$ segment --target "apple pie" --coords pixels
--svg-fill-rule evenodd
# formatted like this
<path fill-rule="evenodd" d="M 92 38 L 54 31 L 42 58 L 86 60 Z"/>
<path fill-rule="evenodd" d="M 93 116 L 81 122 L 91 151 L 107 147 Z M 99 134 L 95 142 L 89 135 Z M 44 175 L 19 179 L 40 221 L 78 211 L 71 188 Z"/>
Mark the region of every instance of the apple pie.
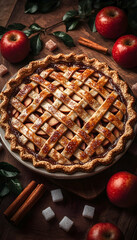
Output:
<path fill-rule="evenodd" d="M 134 109 L 134 98 L 128 92 L 128 87 L 126 83 L 120 79 L 116 71 L 112 70 L 104 63 L 99 62 L 96 58 L 90 59 L 83 55 L 76 55 L 72 53 L 68 55 L 60 54 L 53 56 L 48 55 L 45 59 L 30 62 L 28 66 L 19 70 L 15 78 L 10 79 L 7 83 L 6 88 L 0 95 L 1 101 L 0 107 L 1 113 L 1 119 L 0 121 L 1 127 L 5 129 L 5 138 L 10 141 L 12 151 L 18 151 L 22 160 L 31 161 L 35 167 L 42 167 L 51 172 L 61 171 L 68 174 L 78 171 L 90 172 L 98 165 L 107 165 L 111 164 L 115 156 L 124 150 L 125 143 L 132 137 L 134 133 L 133 129 L 136 121 L 136 113 Z"/>

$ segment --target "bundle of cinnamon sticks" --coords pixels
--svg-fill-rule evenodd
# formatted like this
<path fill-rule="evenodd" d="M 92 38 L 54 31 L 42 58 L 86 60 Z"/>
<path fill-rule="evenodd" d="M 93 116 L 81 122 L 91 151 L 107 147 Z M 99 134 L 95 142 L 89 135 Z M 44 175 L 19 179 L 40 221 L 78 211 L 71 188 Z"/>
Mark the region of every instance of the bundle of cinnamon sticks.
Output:
<path fill-rule="evenodd" d="M 90 48 L 101 52 L 107 54 L 108 52 L 108 48 L 102 46 L 97 43 L 85 38 L 81 37 L 80 37 L 78 41 L 80 44 Z"/>
<path fill-rule="evenodd" d="M 18 225 L 19 223 L 23 218 L 35 204 L 40 198 L 44 194 L 45 190 L 45 188 L 44 184 L 39 184 L 37 185 L 35 181 L 31 181 L 27 186 L 21 193 L 11 204 L 5 211 L 4 214 L 13 224 Z"/>

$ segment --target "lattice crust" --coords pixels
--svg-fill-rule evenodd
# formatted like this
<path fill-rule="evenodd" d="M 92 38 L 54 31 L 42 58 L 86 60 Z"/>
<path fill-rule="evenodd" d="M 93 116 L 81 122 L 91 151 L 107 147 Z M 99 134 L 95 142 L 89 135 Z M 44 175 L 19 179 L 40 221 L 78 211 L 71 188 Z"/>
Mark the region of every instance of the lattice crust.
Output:
<path fill-rule="evenodd" d="M 0 106 L 2 115 L 1 120 L 1 126 L 6 129 L 5 138 L 11 141 L 11 150 L 19 150 L 22 160 L 31 160 L 34 166 L 39 167 L 43 166 L 50 171 L 63 171 L 67 173 L 71 173 L 77 170 L 90 171 L 98 164 L 110 164 L 114 156 L 123 150 L 126 140 L 133 135 L 133 126 L 136 120 L 136 114 L 133 108 L 134 99 L 131 95 L 127 93 L 128 89 L 126 83 L 119 79 L 118 74 L 114 71 L 110 70 L 105 63 L 101 63 L 95 59 L 90 59 L 82 55 L 77 55 L 73 54 L 67 55 L 60 54 L 56 56 L 47 56 L 44 60 L 32 62 L 26 67 L 22 68 L 17 74 L 16 78 L 8 81 L 6 90 L 0 95 L 2 102 Z M 15 132 L 11 129 L 10 124 Z M 16 132 L 18 136 L 16 139 Z"/>

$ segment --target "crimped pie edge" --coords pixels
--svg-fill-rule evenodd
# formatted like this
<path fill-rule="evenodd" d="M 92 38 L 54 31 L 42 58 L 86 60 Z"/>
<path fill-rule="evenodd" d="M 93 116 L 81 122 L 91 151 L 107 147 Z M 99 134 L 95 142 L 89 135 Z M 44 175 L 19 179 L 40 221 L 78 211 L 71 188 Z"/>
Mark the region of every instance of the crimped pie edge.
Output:
<path fill-rule="evenodd" d="M 100 165 L 108 165 L 113 161 L 115 156 L 124 150 L 125 144 L 127 140 L 131 138 L 134 132 L 133 128 L 137 118 L 137 115 L 134 109 L 134 98 L 128 92 L 128 85 L 124 81 L 119 78 L 117 71 L 110 69 L 106 63 L 100 62 L 94 58 L 90 59 L 86 56 L 82 54 L 77 56 L 75 53 L 71 53 L 68 55 L 61 54 L 55 55 L 49 55 L 42 60 L 38 60 L 30 62 L 28 66 L 20 69 L 17 73 L 16 77 L 9 80 L 6 85 L 6 88 L 0 95 L 1 102 L 0 107 L 1 117 L 0 122 L 0 126 L 5 129 L 5 138 L 10 141 L 12 151 L 18 151 L 22 160 L 31 161 L 35 167 L 44 167 L 47 171 L 51 172 L 55 172 L 60 171 L 69 174 L 79 171 L 89 172 L 93 170 L 95 166 Z M 10 131 L 10 127 L 8 123 L 8 115 L 6 110 L 9 100 L 9 98 L 14 88 L 19 85 L 24 77 L 28 76 L 34 72 L 38 67 L 42 66 L 46 67 L 51 62 L 55 63 L 59 61 L 73 62 L 81 62 L 86 65 L 90 65 L 94 67 L 106 75 L 112 78 L 115 84 L 120 86 L 120 88 L 125 99 L 127 104 L 128 119 L 126 123 L 124 133 L 120 137 L 118 141 L 116 146 L 107 153 L 105 157 L 93 159 L 93 160 L 81 165 L 80 164 L 70 165 L 63 165 L 59 164 L 53 165 L 51 163 L 44 161 L 37 162 L 35 156 L 29 153 L 18 143 L 14 134 Z"/>

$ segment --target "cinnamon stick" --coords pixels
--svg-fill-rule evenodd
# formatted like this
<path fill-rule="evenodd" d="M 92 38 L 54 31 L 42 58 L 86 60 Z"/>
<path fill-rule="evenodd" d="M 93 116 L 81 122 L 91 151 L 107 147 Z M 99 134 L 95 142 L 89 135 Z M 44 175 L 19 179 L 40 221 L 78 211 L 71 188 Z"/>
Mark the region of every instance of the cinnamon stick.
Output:
<path fill-rule="evenodd" d="M 4 215 L 8 218 L 10 218 L 18 209 L 23 203 L 31 193 L 34 189 L 36 187 L 36 183 L 35 181 L 31 181 L 27 186 L 18 196 L 6 210 L 5 209 Z"/>
<path fill-rule="evenodd" d="M 106 54 L 107 52 L 108 54 L 108 48 L 106 48 L 88 39 L 81 37 L 80 37 L 78 41 L 81 45 L 83 45 L 92 49 L 94 49 L 98 51 L 100 51 Z"/>
<path fill-rule="evenodd" d="M 10 220 L 16 225 L 18 224 L 27 213 L 35 204 L 44 193 L 45 192 L 45 188 L 44 184 L 38 184 L 31 194 L 30 195 L 22 205 L 12 217 Z"/>

